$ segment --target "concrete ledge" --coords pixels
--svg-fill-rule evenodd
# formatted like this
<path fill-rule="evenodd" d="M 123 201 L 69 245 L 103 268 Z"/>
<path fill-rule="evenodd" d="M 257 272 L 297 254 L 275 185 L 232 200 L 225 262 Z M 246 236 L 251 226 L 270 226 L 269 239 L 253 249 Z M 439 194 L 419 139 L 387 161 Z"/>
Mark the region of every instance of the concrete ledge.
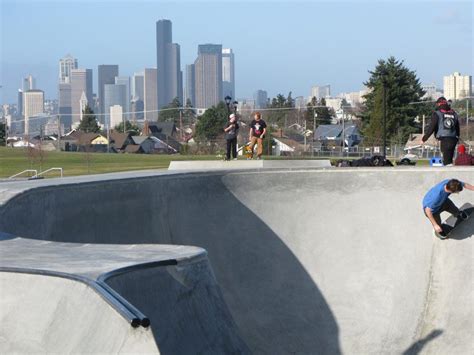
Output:
<path fill-rule="evenodd" d="M 168 170 L 232 170 L 251 169 L 282 168 L 295 168 L 299 169 L 304 168 L 324 168 L 331 167 L 330 160 L 248 160 L 226 161 L 209 160 L 207 161 L 171 161 Z"/>

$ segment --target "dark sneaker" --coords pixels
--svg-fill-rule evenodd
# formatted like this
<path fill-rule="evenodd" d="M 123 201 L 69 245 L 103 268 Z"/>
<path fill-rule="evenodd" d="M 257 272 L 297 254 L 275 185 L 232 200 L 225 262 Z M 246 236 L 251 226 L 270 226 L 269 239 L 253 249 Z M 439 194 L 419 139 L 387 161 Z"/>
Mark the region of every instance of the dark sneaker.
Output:
<path fill-rule="evenodd" d="M 467 220 L 468 216 L 466 212 L 464 211 L 460 211 L 457 216 L 457 219 L 460 220 Z"/>
<path fill-rule="evenodd" d="M 438 238 L 442 240 L 447 239 L 447 236 L 443 233 L 439 233 L 434 230 L 433 231 L 433 235 Z"/>

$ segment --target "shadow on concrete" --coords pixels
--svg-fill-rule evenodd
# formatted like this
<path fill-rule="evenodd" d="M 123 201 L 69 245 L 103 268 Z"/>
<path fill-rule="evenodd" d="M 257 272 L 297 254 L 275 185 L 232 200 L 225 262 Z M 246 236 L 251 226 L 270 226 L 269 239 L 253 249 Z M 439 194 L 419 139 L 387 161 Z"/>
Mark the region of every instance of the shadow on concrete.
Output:
<path fill-rule="evenodd" d="M 469 238 L 473 236 L 474 226 L 474 217 L 473 219 L 474 208 L 472 207 L 464 208 L 466 207 L 462 205 L 461 210 L 465 210 L 470 216 L 468 220 L 464 221 L 458 222 L 454 229 L 451 227 L 452 231 L 450 235 L 449 234 L 449 239 L 456 240 L 463 240 Z M 452 216 L 445 221 L 451 225 L 455 225 L 456 218 Z M 468 206 L 472 206 L 469 203 Z"/>
<path fill-rule="evenodd" d="M 420 353 L 425 345 L 442 334 L 444 332 L 443 331 L 439 329 L 435 329 L 422 339 L 421 339 L 416 342 L 406 350 L 403 353 L 403 355 L 416 355 Z"/>
<path fill-rule="evenodd" d="M 339 331 L 336 320 L 320 290 L 298 259 L 272 230 L 257 215 L 244 205 L 226 188 L 219 175 L 164 176 L 159 177 L 42 188 L 17 196 L 0 210 L 0 230 L 30 238 L 68 242 L 97 243 L 153 243 L 195 245 L 205 248 L 228 307 L 239 329 L 241 337 L 254 353 L 280 354 L 297 353 L 340 354 Z"/>

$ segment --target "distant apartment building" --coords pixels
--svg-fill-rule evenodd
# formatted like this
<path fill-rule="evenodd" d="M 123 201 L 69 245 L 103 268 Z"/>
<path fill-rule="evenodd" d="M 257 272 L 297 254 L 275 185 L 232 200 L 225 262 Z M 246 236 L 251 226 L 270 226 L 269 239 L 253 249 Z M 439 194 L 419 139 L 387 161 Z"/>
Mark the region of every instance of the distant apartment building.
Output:
<path fill-rule="evenodd" d="M 59 83 L 69 83 L 70 81 L 71 70 L 76 69 L 78 69 L 78 60 L 69 54 L 59 60 Z"/>
<path fill-rule="evenodd" d="M 465 76 L 461 75 L 458 71 L 453 74 L 448 76 L 444 76 L 443 81 L 443 86 L 444 96 L 449 100 L 456 100 L 471 96 L 472 94 L 472 76 L 465 75 Z"/>
<path fill-rule="evenodd" d="M 319 100 L 322 98 L 330 97 L 331 96 L 331 92 L 330 85 L 326 85 L 322 86 L 313 86 L 311 90 L 311 98 L 314 97 L 315 97 Z"/>
<path fill-rule="evenodd" d="M 144 119 L 150 121 L 158 121 L 158 103 L 157 94 L 158 90 L 157 79 L 157 68 L 148 68 L 144 70 L 144 98 L 143 102 L 144 106 Z"/>
<path fill-rule="evenodd" d="M 122 106 L 118 105 L 114 105 L 110 107 L 110 126 L 112 129 L 118 125 L 123 122 L 123 110 Z"/>
<path fill-rule="evenodd" d="M 184 104 L 185 106 L 188 101 L 188 99 L 191 103 L 191 105 L 195 106 L 195 68 L 194 64 L 189 64 L 191 65 L 186 65 L 186 74 L 185 72 L 186 77 L 185 96 L 184 100 Z"/>
<path fill-rule="evenodd" d="M 115 77 L 119 76 L 119 65 L 98 65 L 98 91 L 99 109 L 100 113 L 108 113 L 108 108 L 105 112 L 104 97 L 104 88 L 106 84 L 115 84 Z M 99 119 L 101 123 L 104 123 L 104 117 L 102 114 Z"/>
<path fill-rule="evenodd" d="M 180 45 L 172 42 L 172 21 L 164 19 L 156 22 L 156 38 L 157 60 L 157 83 L 158 87 L 157 91 L 158 109 L 171 103 L 173 99 L 177 97 L 182 103 L 183 97 L 182 72 L 180 68 Z"/>
<path fill-rule="evenodd" d="M 195 98 L 196 102 L 195 106 L 199 108 L 208 108 L 218 104 L 222 99 L 222 45 L 209 44 L 198 45 L 198 57 L 195 62 Z"/>
<path fill-rule="evenodd" d="M 431 100 L 435 100 L 440 97 L 444 95 L 443 92 L 439 91 L 434 83 L 430 84 L 425 84 L 421 85 L 422 90 L 425 92 L 425 93 L 422 98 L 422 99 Z"/>
<path fill-rule="evenodd" d="M 24 134 L 29 136 L 30 132 L 29 125 L 29 120 L 33 117 L 39 114 L 44 112 L 44 92 L 41 90 L 30 90 L 23 93 L 23 103 L 25 123 L 24 128 Z"/>
<path fill-rule="evenodd" d="M 71 94 L 71 103 L 72 125 L 77 124 L 80 120 L 82 116 L 82 108 L 84 105 L 84 101 L 82 97 L 84 92 L 87 101 L 87 105 L 92 106 L 93 102 L 93 97 L 92 88 L 93 84 L 92 71 L 91 69 L 72 69 L 70 74 Z"/>
<path fill-rule="evenodd" d="M 223 48 L 222 51 L 222 88 L 223 90 L 222 97 L 230 96 L 232 98 L 236 99 L 235 86 L 235 79 L 234 58 L 234 54 L 231 48 Z"/>

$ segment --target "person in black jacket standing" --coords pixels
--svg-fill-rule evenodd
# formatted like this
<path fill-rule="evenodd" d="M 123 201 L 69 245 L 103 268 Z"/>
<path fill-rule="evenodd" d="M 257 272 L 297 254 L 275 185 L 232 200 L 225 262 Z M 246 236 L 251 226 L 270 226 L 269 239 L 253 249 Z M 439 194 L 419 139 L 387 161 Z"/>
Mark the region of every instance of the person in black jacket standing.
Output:
<path fill-rule="evenodd" d="M 232 158 L 237 161 L 237 138 L 239 129 L 239 125 L 237 122 L 237 118 L 234 113 L 229 116 L 229 120 L 224 128 L 226 143 L 226 156 L 225 160 L 229 162 L 232 153 Z"/>
<path fill-rule="evenodd" d="M 440 141 L 440 145 L 443 158 L 443 165 L 452 165 L 455 150 L 460 134 L 459 120 L 456 112 L 452 110 L 448 101 L 444 97 L 440 97 L 436 102 L 436 111 L 432 114 L 431 121 L 424 136 L 422 138 L 422 142 L 425 143 L 434 132 L 436 138 Z"/>

